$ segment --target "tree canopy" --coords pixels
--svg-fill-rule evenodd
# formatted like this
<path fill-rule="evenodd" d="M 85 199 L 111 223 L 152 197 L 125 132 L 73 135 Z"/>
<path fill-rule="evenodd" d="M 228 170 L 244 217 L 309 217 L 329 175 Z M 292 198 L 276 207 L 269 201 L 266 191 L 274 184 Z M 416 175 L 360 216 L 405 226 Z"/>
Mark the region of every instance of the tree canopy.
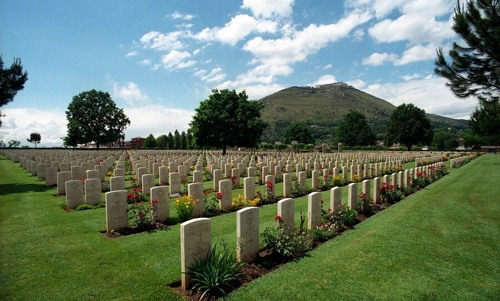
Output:
<path fill-rule="evenodd" d="M 475 96 L 484 101 L 499 101 L 500 93 L 500 0 L 476 0 L 467 2 L 462 8 L 459 3 L 455 9 L 453 29 L 461 38 L 466 45 L 460 45 L 456 42 L 453 43 L 452 48 L 449 52 L 451 63 L 446 60 L 441 47 L 437 51 L 437 58 L 435 62 L 435 73 L 447 79 L 447 84 L 456 96 L 463 98 L 471 96 Z"/>
<path fill-rule="evenodd" d="M 66 114 L 68 122 L 68 133 L 64 140 L 66 145 L 75 146 L 72 144 L 89 143 L 94 142 L 98 150 L 101 145 L 116 142 L 124 139 L 124 130 L 130 124 L 130 120 L 125 114 L 123 109 L 117 108 L 109 93 L 95 90 L 92 90 L 83 92 L 78 95 L 74 96 L 72 101 L 69 105 Z"/>
<path fill-rule="evenodd" d="M 459 145 L 457 138 L 449 131 L 441 130 L 434 132 L 432 143 L 432 146 L 437 149 L 440 150 L 452 150 L 458 147 Z"/>
<path fill-rule="evenodd" d="M 201 102 L 199 107 L 195 110 L 195 114 L 190 124 L 190 130 L 195 143 L 199 147 L 207 147 L 222 148 L 224 155 L 228 146 L 256 147 L 258 143 L 265 127 L 266 123 L 260 119 L 260 111 L 263 107 L 262 102 L 249 101 L 245 91 L 238 93 L 234 90 L 220 90 L 214 89 L 208 99 Z"/>
<path fill-rule="evenodd" d="M 412 145 L 421 143 L 424 144 L 430 144 L 432 140 L 432 128 L 429 119 L 425 116 L 425 111 L 411 104 L 402 104 L 394 110 L 387 125 L 386 142 L 389 146 L 396 142 L 406 146 L 409 151 Z"/>
<path fill-rule="evenodd" d="M 498 101 L 493 101 L 491 102 L 483 102 L 481 106 L 474 111 L 471 115 L 469 122 L 469 126 L 472 132 L 478 136 L 479 140 L 482 144 L 491 145 L 500 145 L 500 105 Z"/>
<path fill-rule="evenodd" d="M 315 141 L 313 137 L 309 128 L 303 123 L 292 123 L 291 125 L 287 127 L 283 138 L 283 142 L 288 144 L 292 142 L 293 141 L 297 141 L 298 143 L 307 144 L 313 144 Z"/>
<path fill-rule="evenodd" d="M 364 114 L 359 112 L 353 111 L 344 116 L 340 122 L 338 129 L 338 140 L 344 144 L 348 146 L 364 146 L 371 145 L 375 144 L 376 137 L 368 123 Z"/>
<path fill-rule="evenodd" d="M 145 140 L 143 144 L 142 148 L 147 149 L 154 149 L 158 148 L 158 143 L 153 134 L 150 134 Z"/>
<path fill-rule="evenodd" d="M 17 92 L 23 89 L 24 85 L 28 78 L 28 74 L 25 70 L 23 73 L 23 67 L 20 59 L 14 59 L 14 61 L 9 68 L 4 68 L 2 56 L 0 56 L 0 107 L 12 101 Z M 0 119 L 0 126 L 2 124 Z"/>
<path fill-rule="evenodd" d="M 35 133 L 35 132 L 30 134 L 30 138 L 27 139 L 28 142 L 33 143 L 34 143 L 36 149 L 38 143 L 40 143 L 41 139 L 41 135 L 39 133 Z"/>

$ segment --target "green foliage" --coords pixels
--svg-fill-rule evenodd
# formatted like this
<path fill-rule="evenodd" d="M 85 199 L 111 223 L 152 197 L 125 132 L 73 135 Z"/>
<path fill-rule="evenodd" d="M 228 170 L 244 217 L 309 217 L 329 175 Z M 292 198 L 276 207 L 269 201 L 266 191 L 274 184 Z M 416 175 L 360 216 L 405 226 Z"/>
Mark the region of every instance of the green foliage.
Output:
<path fill-rule="evenodd" d="M 33 143 L 35 144 L 35 148 L 38 143 L 40 143 L 41 139 L 41 135 L 38 133 L 31 133 L 30 136 L 31 137 L 27 139 L 28 142 Z"/>
<path fill-rule="evenodd" d="M 373 213 L 373 205 L 370 196 L 364 193 L 360 193 L 357 199 L 358 211 L 361 215 L 362 214 L 367 217 L 371 216 Z"/>
<path fill-rule="evenodd" d="M 433 137 L 432 146 L 439 150 L 451 150 L 457 148 L 459 145 L 457 138 L 449 131 L 447 131 L 439 130 L 434 133 Z"/>
<path fill-rule="evenodd" d="M 351 209 L 346 206 L 342 204 L 341 204 L 338 209 L 333 215 L 334 220 L 338 223 L 339 227 L 344 227 L 342 226 L 350 227 L 355 225 L 356 223 L 357 214 L 356 210 Z"/>
<path fill-rule="evenodd" d="M 151 135 L 147 136 L 143 144 L 142 148 L 147 149 L 154 149 L 158 148 L 158 143 L 153 134 L 149 134 Z"/>
<path fill-rule="evenodd" d="M 452 28 L 466 45 L 464 46 L 454 42 L 451 49 L 448 53 L 451 59 L 451 63 L 446 62 L 443 51 L 440 47 L 437 52 L 437 58 L 435 62 L 435 73 L 447 79 L 447 84 L 456 96 L 463 98 L 476 95 L 480 100 L 495 101 L 500 101 L 500 5 L 499 0 L 468 0 L 463 7 L 458 1 L 453 17 L 454 23 Z"/>
<path fill-rule="evenodd" d="M 305 124 L 301 123 L 292 123 L 286 130 L 283 138 L 283 142 L 287 144 L 289 144 L 293 141 L 297 141 L 298 143 L 309 144 L 314 144 L 314 138 L 312 137 L 311 130 Z"/>
<path fill-rule="evenodd" d="M 129 221 L 130 219 L 132 225 L 136 226 L 139 230 L 146 230 L 154 228 L 154 211 L 156 210 L 158 201 L 154 200 L 148 202 L 142 202 L 131 204 L 128 211 L 129 217 Z"/>
<path fill-rule="evenodd" d="M 262 102 L 249 101 L 245 91 L 238 93 L 225 89 L 221 91 L 214 89 L 208 99 L 201 102 L 190 124 L 190 130 L 197 146 L 202 147 L 215 147 L 222 148 L 224 155 L 228 146 L 255 147 L 258 143 L 266 125 L 260 118 L 260 111 L 263 107 Z"/>
<path fill-rule="evenodd" d="M 289 228 L 281 218 L 281 216 L 276 216 L 275 219 L 276 223 L 274 227 L 267 227 L 261 235 L 263 239 L 265 247 L 272 255 L 285 260 L 301 257 L 305 254 L 305 252 L 311 249 L 313 244 L 313 238 L 307 231 L 300 229 L 289 234 L 288 228 Z"/>
<path fill-rule="evenodd" d="M 230 252 L 224 243 L 222 252 L 217 249 L 217 245 L 214 245 L 208 254 L 206 259 L 195 259 L 194 263 L 189 267 L 187 273 L 191 278 L 193 285 L 192 289 L 203 291 L 203 294 L 200 298 L 200 300 L 204 299 L 206 295 L 208 301 L 213 296 L 220 297 L 225 295 L 234 288 L 235 283 L 238 278 L 243 275 L 242 269 L 246 264 L 243 262 L 237 262 L 234 253 Z"/>
<path fill-rule="evenodd" d="M 180 221 L 183 222 L 188 220 L 192 218 L 194 210 L 197 204 L 197 201 L 190 195 L 185 195 L 177 198 L 176 199 L 174 204 L 175 208 L 176 211 Z"/>
<path fill-rule="evenodd" d="M 393 112 L 387 125 L 386 141 L 389 146 L 396 142 L 406 146 L 409 151 L 412 145 L 420 143 L 427 144 L 432 142 L 432 128 L 429 119 L 425 116 L 425 111 L 411 104 L 402 104 L 396 108 Z"/>
<path fill-rule="evenodd" d="M 382 185 L 380 188 L 380 197 L 382 201 L 389 204 L 393 204 L 400 201 L 402 199 L 403 195 L 402 191 L 401 191 L 394 186 L 394 185 L 386 183 L 382 183 Z"/>
<path fill-rule="evenodd" d="M 17 140 L 11 140 L 9 141 L 8 142 L 8 148 L 15 148 L 20 146 L 21 142 Z"/>
<path fill-rule="evenodd" d="M 345 115 L 342 119 L 337 130 L 338 140 L 348 146 L 358 146 L 375 145 L 375 135 L 372 130 L 367 121 L 365 115 L 359 112 L 353 111 Z"/>
<path fill-rule="evenodd" d="M 168 136 L 166 135 L 161 135 L 156 139 L 157 145 L 157 147 L 160 149 L 167 149 L 168 147 Z"/>
<path fill-rule="evenodd" d="M 111 143 L 124 139 L 124 130 L 130 123 L 129 118 L 124 114 L 123 109 L 117 108 L 115 103 L 107 92 L 92 90 L 81 93 L 73 98 L 72 102 L 70 103 L 66 112 L 66 116 L 68 121 L 68 133 L 65 139 L 65 145 L 72 145 L 76 143 L 89 143 L 94 142 L 99 150 L 100 145 Z"/>
<path fill-rule="evenodd" d="M 500 105 L 498 99 L 497 101 L 485 102 L 481 102 L 481 106 L 472 113 L 469 121 L 469 125 L 471 130 L 479 139 L 480 143 L 487 145 L 500 145 Z"/>
<path fill-rule="evenodd" d="M 23 73 L 23 67 L 20 59 L 15 59 L 9 68 L 4 68 L 2 56 L 0 56 L 0 107 L 12 101 L 17 93 L 19 91 L 23 89 L 24 85 L 28 78 L 28 74 L 25 70 Z M 0 126 L 2 124 L 0 119 Z"/>

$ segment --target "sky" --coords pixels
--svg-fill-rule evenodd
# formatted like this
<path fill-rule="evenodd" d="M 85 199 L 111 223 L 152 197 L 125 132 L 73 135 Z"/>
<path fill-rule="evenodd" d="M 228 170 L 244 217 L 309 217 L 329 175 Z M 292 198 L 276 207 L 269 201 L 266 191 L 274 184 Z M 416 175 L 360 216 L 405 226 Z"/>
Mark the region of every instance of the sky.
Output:
<path fill-rule="evenodd" d="M 445 80 L 435 75 L 433 71 L 437 48 L 442 47 L 447 54 L 453 41 L 460 41 L 452 29 L 455 1 L 447 0 L 217 0 L 204 1 L 190 0 L 88 0 L 84 1 L 28 0 L 0 0 L 0 51 L 6 68 L 19 57 L 29 78 L 24 87 L 9 104 L 0 108 L 3 115 L 0 136 L 1 141 L 19 140 L 22 145 L 31 145 L 26 141 L 32 131 L 40 133 L 42 138 L 40 146 L 61 146 L 67 129 L 66 111 L 73 97 L 84 91 L 95 89 L 108 92 L 119 108 L 123 108 L 131 123 L 125 131 L 126 140 L 136 137 L 186 131 L 197 106 L 216 89 L 245 90 L 252 101 L 292 86 L 308 86 L 336 82 L 344 82 L 396 105 L 412 103 L 427 112 L 459 119 L 467 119 L 478 103 L 475 99 L 457 99 L 445 84 Z"/>

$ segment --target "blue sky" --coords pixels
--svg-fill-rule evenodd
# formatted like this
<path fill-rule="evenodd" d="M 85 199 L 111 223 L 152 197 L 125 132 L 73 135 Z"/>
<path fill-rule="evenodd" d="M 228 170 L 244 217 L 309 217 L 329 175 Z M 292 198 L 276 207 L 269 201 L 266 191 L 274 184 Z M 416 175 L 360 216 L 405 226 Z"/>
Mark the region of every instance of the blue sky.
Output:
<path fill-rule="evenodd" d="M 189 0 L 151 1 L 113 0 L 57 1 L 0 0 L 0 49 L 5 65 L 9 66 L 15 57 L 20 58 L 29 75 L 29 80 L 11 103 L 1 108 L 3 114 L 0 141 L 20 140 L 24 146 L 31 132 L 39 132 L 42 137 L 41 146 L 59 146 L 66 131 L 65 111 L 74 96 L 83 91 L 94 89 L 109 92 L 119 108 L 123 108 L 132 122 L 125 132 L 127 139 L 139 136 L 158 135 L 187 130 L 194 111 L 214 88 L 245 90 L 251 99 L 257 99 L 291 86 L 312 86 L 316 84 L 343 81 L 394 104 L 413 103 L 428 112 L 450 117 L 466 119 L 476 106 L 474 98 L 465 100 L 454 97 L 443 80 L 433 74 L 436 47 L 448 49 L 453 41 L 458 39 L 451 28 L 453 8 L 456 2 L 448 0 L 287 0 L 273 1 L 261 0 L 203 1 Z"/>

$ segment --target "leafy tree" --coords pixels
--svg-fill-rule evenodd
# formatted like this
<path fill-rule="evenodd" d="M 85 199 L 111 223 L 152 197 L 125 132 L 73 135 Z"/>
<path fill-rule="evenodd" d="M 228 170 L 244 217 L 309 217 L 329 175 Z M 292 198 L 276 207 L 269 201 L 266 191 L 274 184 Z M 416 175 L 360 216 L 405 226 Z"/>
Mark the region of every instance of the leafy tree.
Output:
<path fill-rule="evenodd" d="M 28 142 L 33 143 L 34 143 L 36 149 L 37 144 L 40 143 L 41 139 L 41 135 L 38 133 L 31 133 L 30 136 L 31 137 L 27 139 Z"/>
<path fill-rule="evenodd" d="M 161 149 L 167 149 L 168 147 L 168 136 L 166 135 L 160 135 L 156 140 L 158 148 Z"/>
<path fill-rule="evenodd" d="M 291 125 L 287 127 L 283 138 L 283 142 L 287 144 L 291 143 L 293 141 L 297 141 L 298 143 L 309 144 L 314 144 L 314 139 L 309 128 L 305 124 L 301 123 L 292 123 Z"/>
<path fill-rule="evenodd" d="M 115 103 L 107 92 L 92 90 L 83 92 L 76 96 L 74 96 L 72 101 L 69 105 L 66 114 L 68 122 L 68 135 L 65 141 L 83 143 L 89 143 L 94 142 L 98 150 L 101 145 L 116 142 L 124 138 L 124 130 L 130 123 L 130 121 L 123 111 L 123 109 L 117 108 Z"/>
<path fill-rule="evenodd" d="M 195 140 L 196 145 L 202 147 L 220 147 L 225 155 L 227 146 L 234 146 L 253 147 L 257 146 L 260 138 L 266 125 L 266 123 L 260 119 L 260 111 L 263 107 L 262 102 L 249 101 L 245 91 L 238 93 L 225 89 L 221 91 L 214 89 L 208 99 L 201 102 L 199 107 L 195 110 L 195 114 L 190 124 L 192 134 Z"/>
<path fill-rule="evenodd" d="M 463 138 L 464 146 L 467 148 L 478 149 L 482 145 L 481 138 L 476 134 L 469 128 L 468 128 L 461 133 L 461 138 Z"/>
<path fill-rule="evenodd" d="M 179 130 L 175 130 L 174 135 L 174 149 L 182 149 L 181 144 L 181 137 L 179 132 L 177 131 Z"/>
<path fill-rule="evenodd" d="M 478 136 L 482 144 L 491 145 L 500 145 L 500 106 L 498 101 L 494 101 L 490 102 L 483 102 L 481 106 L 474 111 L 471 115 L 469 122 L 469 126 L 472 132 Z"/>
<path fill-rule="evenodd" d="M 362 146 L 371 145 L 375 144 L 376 137 L 371 128 L 367 122 L 365 115 L 359 112 L 353 111 L 344 116 L 340 122 L 338 130 L 338 140 L 344 144 L 348 146 Z"/>
<path fill-rule="evenodd" d="M 0 56 L 0 107 L 12 101 L 17 93 L 19 91 L 23 89 L 24 85 L 28 78 L 28 74 L 25 70 L 23 73 L 23 67 L 20 59 L 14 59 L 14 61 L 9 68 L 4 68 L 2 56 Z M 0 119 L 0 126 L 2 124 Z"/>
<path fill-rule="evenodd" d="M 20 146 L 21 142 L 17 140 L 10 140 L 8 143 L 8 147 L 11 148 L 15 148 Z"/>
<path fill-rule="evenodd" d="M 455 9 L 453 30 L 459 35 L 466 45 L 460 45 L 454 42 L 449 53 L 452 62 L 448 64 L 440 47 L 437 51 L 437 58 L 435 62 L 435 73 L 447 79 L 448 85 L 456 96 L 463 98 L 476 95 L 480 100 L 498 101 L 500 96 L 500 0 L 475 0 L 466 2 L 465 6 L 461 7 L 459 2 Z"/>
<path fill-rule="evenodd" d="M 169 132 L 168 137 L 168 148 L 173 149 L 174 149 L 174 137 L 171 132 Z"/>
<path fill-rule="evenodd" d="M 425 116 L 425 111 L 411 104 L 402 104 L 394 110 L 387 125 L 386 141 L 389 146 L 396 142 L 406 146 L 409 151 L 412 145 L 420 143 L 425 144 L 430 144 L 432 140 L 432 128 L 429 119 Z"/>
<path fill-rule="evenodd" d="M 180 137 L 180 143 L 181 147 L 180 149 L 186 150 L 187 148 L 187 139 L 186 132 L 184 131 L 182 131 Z"/>
<path fill-rule="evenodd" d="M 158 147 L 158 145 L 157 141 L 153 135 L 151 133 L 145 140 L 143 144 L 142 148 L 149 149 L 154 149 Z"/>
<path fill-rule="evenodd" d="M 457 138 L 449 131 L 441 130 L 434 132 L 432 146 L 439 150 L 451 150 L 457 148 L 459 145 Z"/>
<path fill-rule="evenodd" d="M 192 148 L 192 144 L 193 138 L 190 130 L 188 130 L 186 134 L 187 149 L 191 149 Z"/>

